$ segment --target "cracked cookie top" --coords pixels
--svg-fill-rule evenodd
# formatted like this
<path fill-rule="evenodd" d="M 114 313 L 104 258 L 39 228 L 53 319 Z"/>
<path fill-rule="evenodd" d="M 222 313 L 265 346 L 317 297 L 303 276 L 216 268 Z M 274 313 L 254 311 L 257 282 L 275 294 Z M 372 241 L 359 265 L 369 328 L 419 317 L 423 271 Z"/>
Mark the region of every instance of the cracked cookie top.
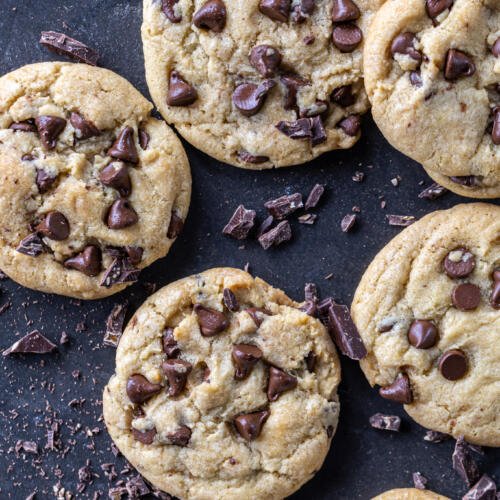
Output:
<path fill-rule="evenodd" d="M 24 67 L 0 78 L 0 268 L 13 279 L 25 286 L 42 291 L 87 299 L 103 297 L 117 292 L 137 279 L 140 270 L 166 254 L 182 227 L 190 202 L 191 182 L 188 160 L 179 141 L 166 124 L 151 117 L 152 105 L 125 80 L 110 71 L 81 64 L 43 63 Z"/>
<path fill-rule="evenodd" d="M 493 198 L 500 196 L 500 2 L 496 0 L 452 0 L 439 2 L 428 0 L 390 0 L 379 11 L 373 21 L 364 49 L 364 65 L 366 88 L 373 107 L 373 117 L 385 136 L 393 146 L 423 165 L 431 177 L 436 178 L 451 190 L 467 196 Z"/>
<path fill-rule="evenodd" d="M 468 442 L 488 446 L 500 446 L 500 352 L 499 347 L 500 325 L 500 206 L 477 203 L 457 206 L 449 210 L 434 212 L 407 228 L 380 252 L 366 271 L 356 292 L 351 312 L 369 354 L 360 363 L 369 383 L 380 386 L 381 396 L 404 404 L 409 415 L 423 426 L 458 437 L 463 435 Z"/>
<path fill-rule="evenodd" d="M 332 341 L 321 323 L 304 312 L 282 292 L 242 271 L 224 268 L 210 270 L 174 283 L 157 292 L 136 312 L 121 338 L 116 357 L 116 371 L 104 391 L 104 417 L 111 436 L 125 457 L 154 485 L 176 496 L 193 499 L 232 498 L 281 499 L 293 493 L 319 469 L 327 453 L 337 424 L 339 405 L 336 392 L 340 379 L 340 366 Z"/>
<path fill-rule="evenodd" d="M 193 145 L 219 160 L 242 168 L 260 169 L 301 164 L 329 150 L 350 148 L 360 136 L 360 115 L 367 111 L 368 103 L 362 80 L 361 48 L 373 13 L 384 0 L 144 0 L 144 20 L 142 29 L 148 85 L 154 101 L 164 117 Z"/>

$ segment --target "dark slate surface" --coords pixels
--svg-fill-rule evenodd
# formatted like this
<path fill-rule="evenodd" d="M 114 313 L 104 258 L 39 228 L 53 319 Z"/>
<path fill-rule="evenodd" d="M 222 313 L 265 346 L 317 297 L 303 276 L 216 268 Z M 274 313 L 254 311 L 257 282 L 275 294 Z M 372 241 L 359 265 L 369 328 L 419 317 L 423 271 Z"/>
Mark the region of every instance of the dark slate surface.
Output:
<path fill-rule="evenodd" d="M 332 295 L 349 304 L 362 273 L 376 253 L 400 230 L 385 223 L 386 213 L 421 215 L 468 200 L 449 194 L 437 201 L 418 200 L 417 195 L 430 181 L 421 168 L 393 150 L 380 135 L 369 118 L 365 119 L 363 140 L 351 151 L 333 152 L 306 166 L 277 171 L 247 172 L 218 163 L 186 144 L 193 171 L 193 200 L 186 228 L 168 256 L 144 272 L 140 283 L 106 301 L 84 303 L 29 291 L 9 281 L 1 282 L 0 305 L 11 302 L 11 306 L 0 318 L 0 348 L 8 347 L 17 337 L 37 328 L 57 344 L 62 332 L 69 334 L 69 343 L 61 346 L 57 354 L 31 358 L 0 359 L 0 497 L 22 499 L 37 490 L 37 498 L 50 498 L 57 483 L 80 498 L 90 498 L 99 490 L 106 498 L 110 484 L 99 465 L 114 462 L 118 473 L 126 465 L 123 458 L 114 458 L 102 420 L 100 394 L 114 367 L 114 349 L 102 345 L 105 321 L 114 304 L 129 301 L 129 316 L 148 296 L 147 282 L 162 286 L 178 278 L 215 266 L 242 266 L 249 261 L 253 272 L 301 300 L 304 282 L 317 281 L 324 296 Z M 425 430 L 413 422 L 398 405 L 382 400 L 368 385 L 356 363 L 343 359 L 343 381 L 339 392 L 342 405 L 340 424 L 324 468 L 293 498 L 298 499 L 365 499 L 391 488 L 412 486 L 412 473 L 418 471 L 429 478 L 429 488 L 453 498 L 460 498 L 467 488 L 451 467 L 452 441 L 432 445 L 423 440 Z M 28 63 L 56 59 L 36 43 L 41 30 L 60 30 L 98 48 L 102 54 L 101 65 L 120 73 L 147 95 L 140 37 L 141 9 L 140 0 L 0 0 L 1 74 Z M 318 211 L 318 223 L 311 227 L 293 223 L 294 243 L 264 253 L 254 241 L 241 250 L 238 243 L 221 235 L 221 229 L 237 205 L 241 202 L 264 213 L 262 203 L 269 198 L 297 191 L 306 194 L 316 182 L 328 184 L 328 194 Z M 367 420 L 374 412 L 390 412 L 404 418 L 403 432 L 396 434 L 371 429 Z M 500 452 L 489 449 L 479 460 L 482 469 L 500 482 Z M 60 451 L 44 450 L 47 430 L 52 419 L 62 421 Z M 83 493 L 76 494 L 78 471 L 89 459 L 96 477 Z M 356 205 L 362 209 L 355 231 L 346 235 L 340 231 L 340 220 Z M 15 454 L 14 447 L 18 439 L 38 442 L 39 455 Z M 352 175 L 358 170 L 367 174 L 364 183 L 353 183 Z M 399 188 L 392 185 L 391 179 L 398 175 L 402 178 Z M 381 195 L 388 201 L 386 210 L 380 208 Z M 119 478 L 126 479 L 132 474 L 121 474 Z M 332 280 L 323 279 L 332 272 Z"/>

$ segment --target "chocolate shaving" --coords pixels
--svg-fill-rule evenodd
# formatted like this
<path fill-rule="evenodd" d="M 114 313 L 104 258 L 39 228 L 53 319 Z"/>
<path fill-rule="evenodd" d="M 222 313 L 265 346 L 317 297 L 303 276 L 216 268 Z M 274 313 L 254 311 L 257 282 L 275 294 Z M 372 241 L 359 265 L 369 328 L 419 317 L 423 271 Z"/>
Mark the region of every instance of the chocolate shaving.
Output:
<path fill-rule="evenodd" d="M 298 222 L 302 224 L 311 225 L 313 225 L 316 221 L 318 216 L 315 214 L 305 214 L 298 217 Z"/>
<path fill-rule="evenodd" d="M 420 199 L 434 200 L 442 196 L 448 192 L 446 188 L 442 186 L 437 183 L 433 183 L 421 192 L 418 196 L 419 200 Z"/>
<path fill-rule="evenodd" d="M 19 340 L 3 351 L 2 355 L 7 356 L 13 354 L 47 354 L 57 349 L 56 345 L 45 337 L 38 331 L 34 330 Z"/>
<path fill-rule="evenodd" d="M 109 288 L 114 285 L 135 282 L 137 281 L 141 270 L 136 268 L 131 265 L 130 261 L 126 258 L 116 257 L 106 271 L 100 285 Z"/>
<path fill-rule="evenodd" d="M 96 66 L 99 56 L 97 52 L 79 41 L 64 34 L 53 31 L 45 31 L 41 33 L 41 37 L 39 43 L 51 51 L 63 56 L 67 56 L 79 62 L 82 62 L 94 66 Z"/>

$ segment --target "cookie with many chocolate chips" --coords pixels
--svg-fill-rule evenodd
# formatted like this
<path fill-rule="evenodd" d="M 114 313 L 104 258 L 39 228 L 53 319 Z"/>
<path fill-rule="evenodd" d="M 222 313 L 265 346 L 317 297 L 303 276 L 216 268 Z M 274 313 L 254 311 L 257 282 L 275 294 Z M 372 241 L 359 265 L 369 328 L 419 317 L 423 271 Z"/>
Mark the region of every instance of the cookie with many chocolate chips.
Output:
<path fill-rule="evenodd" d="M 365 82 L 374 118 L 384 135 L 393 146 L 421 164 L 433 179 L 450 190 L 462 195 L 478 198 L 495 198 L 500 196 L 500 54 L 497 50 L 500 38 L 500 3 L 496 0 L 458 0 L 450 1 L 412 0 L 389 0 L 376 14 L 365 44 L 364 57 Z"/>
<path fill-rule="evenodd" d="M 368 353 L 360 364 L 370 384 L 380 386 L 379 392 L 382 397 L 405 405 L 405 409 L 412 418 L 424 427 L 457 437 L 462 436 L 470 443 L 488 446 L 500 446 L 500 375 L 497 368 L 500 364 L 499 338 L 500 334 L 499 286 L 500 276 L 500 206 L 481 203 L 473 203 L 431 213 L 404 230 L 381 251 L 366 271 L 356 292 L 352 306 L 352 315 Z"/>
<path fill-rule="evenodd" d="M 110 71 L 81 64 L 42 63 L 21 68 L 0 78 L 0 265 L 4 272 L 20 284 L 41 291 L 87 299 L 94 299 L 114 294 L 138 279 L 140 270 L 166 255 L 186 217 L 190 200 L 191 180 L 188 160 L 178 139 L 166 124 L 149 116 L 153 106 L 126 81 Z"/>
<path fill-rule="evenodd" d="M 328 151 L 349 148 L 359 139 L 361 131 L 360 116 L 368 110 L 368 103 L 362 80 L 362 46 L 373 14 L 385 0 L 230 0 L 181 0 L 174 2 L 144 0 L 144 20 L 142 29 L 148 85 L 154 101 L 167 122 L 175 126 L 182 136 L 195 146 L 219 160 L 242 168 L 261 169 L 302 164 Z"/>
<path fill-rule="evenodd" d="M 177 497 L 193 499 L 226 498 L 281 499 L 290 495 L 313 476 L 323 463 L 337 425 L 339 410 L 337 389 L 340 379 L 340 364 L 331 339 L 322 323 L 304 312 L 282 292 L 240 270 L 224 268 L 207 271 L 170 284 L 149 298 L 130 321 L 118 345 L 115 371 L 104 391 L 103 400 L 105 421 L 110 434 L 119 449 L 144 477 L 157 487 Z"/>
<path fill-rule="evenodd" d="M 451 500 L 448 498 L 428 490 L 424 490 L 413 488 L 402 488 L 400 489 L 395 489 L 387 491 L 373 498 L 372 500 Z"/>

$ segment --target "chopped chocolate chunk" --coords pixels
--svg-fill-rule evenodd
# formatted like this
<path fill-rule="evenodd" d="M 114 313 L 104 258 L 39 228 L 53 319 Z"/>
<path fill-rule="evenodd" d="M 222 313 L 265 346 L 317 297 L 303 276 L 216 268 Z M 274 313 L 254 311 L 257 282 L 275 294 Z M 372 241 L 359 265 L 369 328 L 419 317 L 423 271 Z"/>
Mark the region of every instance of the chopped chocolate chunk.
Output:
<path fill-rule="evenodd" d="M 176 431 L 166 434 L 165 438 L 167 443 L 173 445 L 182 447 L 186 447 L 190 440 L 192 432 L 190 428 L 184 425 L 179 427 Z"/>
<path fill-rule="evenodd" d="M 457 49 L 451 49 L 447 52 L 444 71 L 445 78 L 448 80 L 456 80 L 462 77 L 471 77 L 476 71 L 476 67 L 469 55 Z"/>
<path fill-rule="evenodd" d="M 224 288 L 223 291 L 223 299 L 224 303 L 228 310 L 232 312 L 236 312 L 238 311 L 240 306 L 239 305 L 238 301 L 234 293 L 228 288 Z"/>
<path fill-rule="evenodd" d="M 349 232 L 354 226 L 358 217 L 354 214 L 348 214 L 342 219 L 341 224 L 341 228 L 344 233 Z"/>
<path fill-rule="evenodd" d="M 144 431 L 140 431 L 136 429 L 132 428 L 132 435 L 135 440 L 140 442 L 146 445 L 151 445 L 154 441 L 155 435 L 156 437 L 157 432 L 156 428 Z"/>
<path fill-rule="evenodd" d="M 269 370 L 269 378 L 267 390 L 267 396 L 269 401 L 274 402 L 279 398 L 281 394 L 285 392 L 297 388 L 297 378 L 278 368 L 271 366 Z"/>
<path fill-rule="evenodd" d="M 253 210 L 247 210 L 243 205 L 239 205 L 227 224 L 223 229 L 222 233 L 239 240 L 243 240 L 247 238 L 255 224 L 256 212 Z"/>
<path fill-rule="evenodd" d="M 193 17 L 193 23 L 197 28 L 210 30 L 217 33 L 222 32 L 226 24 L 227 13 L 225 5 L 222 0 L 207 0 L 198 11 L 196 11 Z"/>
<path fill-rule="evenodd" d="M 176 211 L 172 211 L 169 225 L 167 233 L 167 237 L 170 239 L 176 239 L 182 231 L 184 226 L 184 222 L 182 218 L 178 215 Z"/>
<path fill-rule="evenodd" d="M 273 246 L 277 246 L 283 243 L 288 241 L 292 239 L 292 234 L 291 227 L 288 221 L 283 221 L 274 228 L 263 234 L 258 238 L 260 245 L 266 250 Z"/>
<path fill-rule="evenodd" d="M 133 267 L 127 258 L 116 257 L 106 271 L 101 282 L 101 286 L 108 288 L 114 285 L 135 282 L 137 281 L 140 273 L 140 269 Z"/>
<path fill-rule="evenodd" d="M 13 354 L 47 354 L 57 349 L 56 345 L 45 337 L 38 331 L 34 330 L 17 341 L 8 348 L 3 351 L 2 355 L 7 356 Z"/>
<path fill-rule="evenodd" d="M 35 121 L 39 136 L 43 146 L 47 150 L 51 150 L 56 147 L 58 138 L 65 128 L 67 123 L 65 119 L 55 116 L 50 116 L 44 115 L 36 118 Z"/>
<path fill-rule="evenodd" d="M 270 411 L 268 410 L 258 412 L 245 414 L 240 415 L 234 419 L 234 424 L 238 433 L 239 433 L 241 437 L 248 441 L 252 441 L 258 438 L 261 433 L 263 427 L 270 415 Z"/>
<path fill-rule="evenodd" d="M 398 432 L 400 431 L 401 423 L 401 418 L 397 416 L 391 415 L 385 415 L 381 413 L 375 413 L 369 420 L 370 424 L 373 428 Z"/>
<path fill-rule="evenodd" d="M 416 472 L 412 474 L 412 476 L 415 488 L 421 490 L 425 490 L 428 481 L 426 477 L 424 476 L 419 472 Z"/>
<path fill-rule="evenodd" d="M 134 499 L 142 497 L 148 495 L 151 491 L 144 481 L 140 475 L 136 475 L 136 476 L 128 480 L 125 485 L 129 499 Z"/>
<path fill-rule="evenodd" d="M 465 187 L 473 187 L 481 185 L 477 177 L 473 175 L 469 175 L 471 176 L 452 176 L 451 175 L 450 180 L 455 183 L 461 185 Z"/>
<path fill-rule="evenodd" d="M 347 306 L 333 303 L 329 306 L 328 313 L 330 331 L 337 346 L 343 354 L 354 360 L 359 360 L 364 358 L 368 354 L 357 329 L 351 317 L 349 309 Z"/>
<path fill-rule="evenodd" d="M 464 311 L 468 311 L 476 309 L 480 305 L 481 301 L 481 292 L 480 288 L 476 285 L 471 283 L 463 283 L 458 285 L 453 289 L 452 294 L 452 302 L 455 307 L 460 310 Z"/>
<path fill-rule="evenodd" d="M 214 336 L 222 332 L 228 328 L 229 322 L 223 313 L 213 309 L 204 306 L 200 304 L 194 304 L 194 311 L 198 318 L 201 332 L 202 335 L 208 337 Z"/>
<path fill-rule="evenodd" d="M 313 283 L 306 283 L 305 287 L 304 288 L 304 292 L 305 300 L 307 301 L 311 301 L 315 303 L 319 302 L 318 301 L 318 295 L 317 286 Z"/>
<path fill-rule="evenodd" d="M 354 51 L 360 44 L 363 38 L 362 32 L 359 27 L 351 23 L 346 23 L 344 24 L 340 24 L 334 27 L 332 37 L 334 46 L 342 53 L 349 53 Z"/>
<path fill-rule="evenodd" d="M 413 216 L 397 215 L 391 214 L 386 216 L 386 218 L 388 221 L 389 225 L 394 226 L 403 227 L 407 227 L 411 225 L 415 222 L 416 222 L 416 218 Z"/>
<path fill-rule="evenodd" d="M 13 130 L 16 132 L 30 132 L 32 133 L 37 132 L 37 128 L 35 124 L 34 120 L 30 119 L 31 120 L 27 120 L 20 122 L 16 122 L 12 123 L 9 127 L 9 129 Z"/>
<path fill-rule="evenodd" d="M 274 222 L 274 218 L 271 216 L 267 216 L 262 222 L 259 227 L 257 231 L 257 238 L 258 238 L 268 231 L 272 226 Z"/>
<path fill-rule="evenodd" d="M 133 374 L 128 379 L 126 389 L 127 394 L 131 402 L 135 404 L 140 404 L 144 403 L 161 392 L 162 387 L 160 384 L 152 383 L 145 377 L 140 374 Z"/>
<path fill-rule="evenodd" d="M 434 347 L 438 340 L 438 330 L 436 326 L 432 321 L 426 320 L 414 320 L 412 323 L 408 332 L 408 339 L 411 345 L 419 349 L 428 349 Z"/>
<path fill-rule="evenodd" d="M 41 254 L 45 252 L 45 246 L 40 236 L 36 233 L 32 233 L 23 239 L 20 243 L 16 250 L 18 252 L 32 257 L 36 257 Z"/>
<path fill-rule="evenodd" d="M 108 227 L 115 230 L 124 229 L 134 225 L 139 221 L 138 215 L 128 199 L 120 198 L 115 201 L 110 208 L 106 217 L 106 222 Z"/>
<path fill-rule="evenodd" d="M 46 193 L 52 186 L 56 182 L 57 176 L 48 172 L 40 168 L 36 168 L 36 183 L 40 194 Z"/>
<path fill-rule="evenodd" d="M 285 96 L 284 109 L 289 110 L 296 109 L 297 105 L 297 95 L 299 88 L 305 86 L 310 85 L 309 81 L 295 74 L 287 74 L 281 76 L 280 79 L 281 84 L 285 87 Z"/>
<path fill-rule="evenodd" d="M 311 225 L 313 225 L 315 222 L 318 216 L 315 214 L 311 214 L 307 213 L 309 214 L 305 214 L 298 217 L 298 222 L 302 224 Z"/>
<path fill-rule="evenodd" d="M 295 140 L 304 139 L 312 139 L 313 135 L 312 126 L 312 118 L 301 118 L 294 121 L 281 121 L 276 124 L 276 128 L 285 135 L 290 138 Z"/>
<path fill-rule="evenodd" d="M 192 364 L 181 359 L 168 359 L 162 363 L 162 369 L 166 376 L 169 384 L 168 395 L 172 397 L 176 397 L 182 393 L 187 383 L 188 377 L 192 370 Z"/>
<path fill-rule="evenodd" d="M 258 155 L 254 155 L 246 151 L 239 151 L 237 154 L 238 157 L 242 162 L 250 164 L 261 164 L 269 161 L 271 159 L 267 156 Z"/>
<path fill-rule="evenodd" d="M 16 454 L 18 454 L 22 451 L 26 453 L 34 454 L 38 454 L 38 447 L 36 442 L 32 441 L 26 441 L 18 440 L 15 446 L 15 450 Z"/>
<path fill-rule="evenodd" d="M 495 145 L 500 145 L 500 106 L 498 106 L 494 108 L 493 113 L 493 118 L 492 135 L 491 133 L 492 140 Z M 498 43 L 500 50 L 500 42 L 499 45 Z M 500 38 L 497 40 L 500 41 Z"/>
<path fill-rule="evenodd" d="M 494 500 L 498 498 L 496 484 L 490 477 L 485 474 L 483 474 L 479 481 L 462 497 L 462 500 Z"/>
<path fill-rule="evenodd" d="M 263 353 L 257 346 L 245 344 L 234 344 L 232 352 L 232 358 L 236 368 L 234 376 L 236 380 L 243 380 L 248 377 L 259 360 L 262 359 Z"/>
<path fill-rule="evenodd" d="M 238 110 L 245 116 L 249 117 L 258 113 L 263 106 L 269 92 L 276 84 L 273 80 L 266 80 L 259 85 L 251 83 L 245 83 L 238 85 L 233 93 L 232 98 L 233 103 Z"/>
<path fill-rule="evenodd" d="M 453 279 L 458 279 L 465 278 L 471 274 L 475 268 L 476 260 L 473 254 L 464 247 L 459 247 L 449 252 L 445 259 L 443 264 L 444 270 L 449 277 Z"/>
<path fill-rule="evenodd" d="M 403 32 L 396 36 L 392 42 L 391 47 L 391 53 L 393 57 L 397 54 L 407 55 L 407 56 L 421 64 L 422 58 L 422 54 L 415 48 L 415 44 L 417 41 L 415 34 L 410 32 Z"/>
<path fill-rule="evenodd" d="M 282 60 L 282 55 L 276 48 L 269 45 L 258 45 L 253 48 L 250 54 L 250 64 L 265 78 L 271 78 L 275 76 Z"/>
<path fill-rule="evenodd" d="M 129 262 L 133 265 L 139 265 L 142 260 L 144 252 L 144 250 L 142 247 L 130 246 L 125 246 L 124 249 L 125 253 L 128 258 Z"/>
<path fill-rule="evenodd" d="M 383 398 L 398 402 L 404 404 L 411 404 L 413 400 L 413 397 L 411 388 L 409 378 L 406 374 L 400 374 L 393 383 L 387 386 L 379 388 L 379 393 Z"/>
<path fill-rule="evenodd" d="M 346 85 L 334 89 L 330 96 L 330 100 L 334 103 L 344 108 L 353 105 L 355 102 L 355 96 L 353 92 L 352 85 Z"/>
<path fill-rule="evenodd" d="M 460 349 L 453 349 L 443 353 L 439 360 L 439 369 L 444 378 L 451 381 L 455 381 L 463 378 L 467 371 L 468 365 L 466 356 Z"/>
<path fill-rule="evenodd" d="M 421 192 L 418 196 L 421 199 L 435 200 L 448 192 L 448 190 L 442 186 L 437 183 L 433 183 L 428 187 Z"/>
<path fill-rule="evenodd" d="M 103 168 L 99 174 L 99 179 L 103 185 L 117 190 L 121 197 L 127 197 L 131 194 L 132 186 L 130 177 L 127 165 L 120 161 L 114 161 Z"/>
<path fill-rule="evenodd" d="M 327 134 L 321 116 L 314 116 L 311 120 L 311 131 L 312 129 L 311 145 L 314 147 L 326 141 L 327 139 Z"/>
<path fill-rule="evenodd" d="M 72 112 L 70 116 L 70 124 L 74 127 L 75 131 L 76 138 L 80 140 L 85 140 L 97 136 L 101 134 L 100 130 L 90 121 L 85 119 L 85 118 L 76 112 Z"/>
<path fill-rule="evenodd" d="M 245 312 L 248 313 L 253 320 L 257 327 L 260 327 L 264 320 L 265 320 L 265 316 L 270 316 L 271 314 L 269 311 L 263 308 L 252 307 L 250 308 L 245 309 Z"/>
<path fill-rule="evenodd" d="M 360 16 L 360 11 L 356 4 L 351 0 L 334 0 L 333 7 L 332 15 L 332 19 L 334 23 L 353 21 L 357 20 Z"/>
<path fill-rule="evenodd" d="M 187 106 L 192 104 L 198 99 L 198 94 L 195 88 L 190 84 L 176 71 L 172 71 L 169 80 L 169 87 L 167 97 L 167 104 L 170 106 Z"/>
<path fill-rule="evenodd" d="M 170 22 L 174 23 L 178 23 L 182 20 L 182 16 L 177 14 L 176 12 L 175 5 L 180 1 L 178 0 L 162 0 L 162 11 L 167 18 L 168 18 Z"/>
<path fill-rule="evenodd" d="M 309 210 L 313 208 L 316 208 L 321 199 L 324 194 L 325 190 L 325 185 L 321 184 L 316 184 L 312 189 L 308 197 L 304 206 L 305 210 Z"/>
<path fill-rule="evenodd" d="M 260 0 L 259 4 L 259 8 L 260 12 L 268 17 L 274 21 L 287 22 L 290 12 L 290 6 L 291 0 Z"/>
<path fill-rule="evenodd" d="M 284 219 L 297 210 L 303 207 L 302 196 L 300 193 L 295 193 L 291 195 L 285 195 L 279 198 L 267 201 L 264 205 L 270 214 L 277 220 L 282 220 Z"/>
<path fill-rule="evenodd" d="M 446 10 L 450 8 L 453 4 L 454 0 L 426 0 L 426 10 L 429 17 L 434 20 L 435 19 Z"/>
<path fill-rule="evenodd" d="M 471 455 L 469 445 L 465 440 L 463 436 L 462 436 L 457 439 L 452 457 L 453 468 L 467 484 L 470 487 L 478 481 L 480 475 L 478 467 Z"/>
<path fill-rule="evenodd" d="M 296 23 L 301 23 L 305 21 L 313 13 L 315 6 L 315 0 L 297 0 L 292 3 L 291 20 Z"/>
<path fill-rule="evenodd" d="M 94 66 L 96 65 L 100 55 L 93 49 L 79 41 L 64 34 L 53 31 L 42 31 L 39 43 L 51 51 L 63 56 L 67 56 L 74 60 Z"/>
<path fill-rule="evenodd" d="M 361 125 L 361 119 L 359 115 L 350 115 L 339 122 L 338 126 L 343 130 L 346 135 L 353 137 L 357 136 L 360 131 Z"/>
<path fill-rule="evenodd" d="M 430 430 L 428 431 L 427 431 L 424 437 L 424 440 L 429 442 L 436 443 L 440 443 L 449 439 L 451 437 L 447 434 L 436 431 Z"/>
<path fill-rule="evenodd" d="M 354 175 L 352 177 L 352 181 L 360 183 L 364 181 L 365 175 L 364 173 L 360 171 L 356 171 Z"/>
<path fill-rule="evenodd" d="M 90 245 L 85 247 L 83 251 L 64 261 L 64 267 L 79 271 L 88 276 L 93 277 L 98 276 L 101 271 L 102 261 L 101 250 L 96 246 Z"/>
<path fill-rule="evenodd" d="M 180 349 L 176 340 L 174 336 L 174 330 L 171 328 L 166 328 L 163 335 L 162 340 L 162 344 L 163 350 L 169 360 L 170 359 L 177 358 L 180 354 Z"/>
<path fill-rule="evenodd" d="M 134 138 L 134 129 L 127 125 L 119 134 L 117 138 L 109 150 L 107 154 L 113 158 L 129 163 L 136 164 L 139 162 L 139 158 Z"/>
<path fill-rule="evenodd" d="M 127 311 L 127 304 L 116 304 L 107 319 L 106 324 L 106 330 L 103 341 L 104 344 L 113 347 L 117 347 L 123 332 L 125 319 Z"/>
<path fill-rule="evenodd" d="M 47 238 L 57 241 L 62 241 L 68 238 L 70 232 L 70 228 L 68 220 L 61 212 L 56 211 L 52 211 L 47 213 L 41 222 L 36 226 L 36 232 Z"/>

